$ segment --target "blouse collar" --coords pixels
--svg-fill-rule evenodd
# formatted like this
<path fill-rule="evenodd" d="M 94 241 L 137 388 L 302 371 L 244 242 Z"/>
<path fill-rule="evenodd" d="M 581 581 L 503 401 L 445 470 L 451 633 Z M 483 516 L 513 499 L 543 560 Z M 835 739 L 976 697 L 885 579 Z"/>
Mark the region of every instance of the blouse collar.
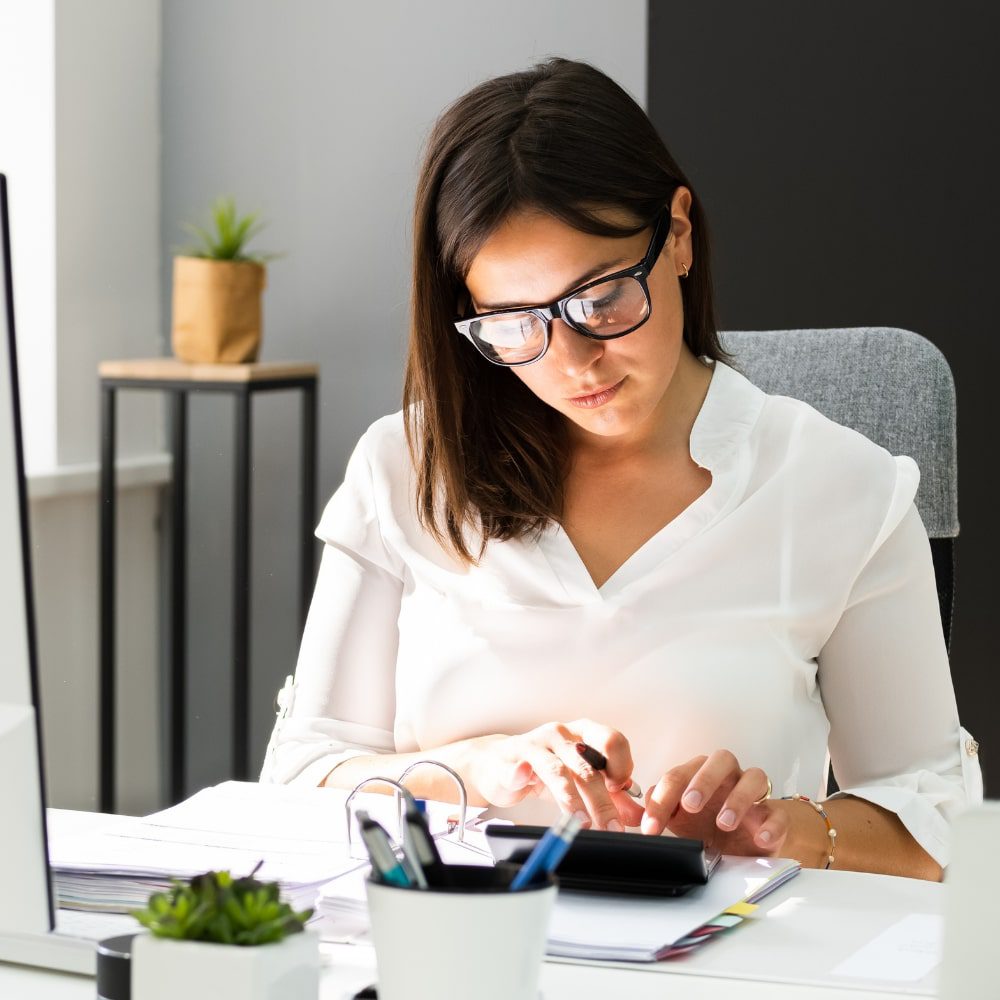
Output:
<path fill-rule="evenodd" d="M 701 467 L 712 471 L 730 459 L 747 440 L 764 406 L 766 394 L 735 369 L 720 361 L 716 361 L 706 397 L 692 427 L 689 441 L 691 457 Z"/>

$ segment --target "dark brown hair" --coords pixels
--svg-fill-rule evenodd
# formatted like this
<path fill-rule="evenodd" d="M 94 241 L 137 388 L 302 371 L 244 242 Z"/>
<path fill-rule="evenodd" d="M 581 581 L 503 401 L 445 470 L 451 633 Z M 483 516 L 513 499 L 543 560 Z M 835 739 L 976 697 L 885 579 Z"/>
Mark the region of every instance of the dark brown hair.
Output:
<path fill-rule="evenodd" d="M 422 525 L 464 561 L 473 562 L 490 539 L 512 539 L 538 531 L 562 513 L 568 446 L 564 417 L 536 397 L 513 372 L 487 362 L 451 325 L 466 294 L 464 278 L 481 246 L 512 213 L 525 209 L 545 212 L 586 234 L 627 237 L 651 225 L 680 185 L 690 188 L 694 268 L 681 285 L 685 340 L 694 355 L 725 360 L 714 325 L 708 234 L 700 202 L 640 106 L 610 78 L 588 64 L 555 58 L 529 70 L 485 81 L 450 106 L 436 122 L 428 142 L 415 201 L 411 327 L 403 397 L 407 439 L 416 470 L 416 504 Z M 631 228 L 608 223 L 606 208 L 621 208 L 638 222 Z"/>

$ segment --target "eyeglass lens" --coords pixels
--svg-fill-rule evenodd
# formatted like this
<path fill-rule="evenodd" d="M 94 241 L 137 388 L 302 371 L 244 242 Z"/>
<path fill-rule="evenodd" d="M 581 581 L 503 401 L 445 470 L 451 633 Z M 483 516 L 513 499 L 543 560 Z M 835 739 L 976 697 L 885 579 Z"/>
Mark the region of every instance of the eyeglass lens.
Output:
<path fill-rule="evenodd" d="M 630 331 L 644 322 L 649 313 L 649 303 L 641 283 L 634 277 L 626 276 L 593 285 L 583 290 L 564 304 L 563 317 L 569 325 L 584 333 L 600 338 L 614 337 Z M 534 313 L 525 311 L 488 316 L 470 323 L 469 332 L 481 351 L 490 359 L 501 364 L 521 364 L 537 359 L 546 347 L 547 322 Z"/>

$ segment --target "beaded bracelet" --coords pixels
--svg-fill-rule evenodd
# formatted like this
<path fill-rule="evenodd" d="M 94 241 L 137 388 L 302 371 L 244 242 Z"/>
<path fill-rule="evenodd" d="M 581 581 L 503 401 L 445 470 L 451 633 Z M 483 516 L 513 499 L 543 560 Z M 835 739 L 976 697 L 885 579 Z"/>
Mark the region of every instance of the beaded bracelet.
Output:
<path fill-rule="evenodd" d="M 804 802 L 813 808 L 821 817 L 825 823 L 827 832 L 830 842 L 830 848 L 824 870 L 828 869 L 833 865 L 836 843 L 837 831 L 833 826 L 828 814 L 821 804 L 802 794 L 795 794 L 782 797 L 786 800 L 794 800 Z"/>

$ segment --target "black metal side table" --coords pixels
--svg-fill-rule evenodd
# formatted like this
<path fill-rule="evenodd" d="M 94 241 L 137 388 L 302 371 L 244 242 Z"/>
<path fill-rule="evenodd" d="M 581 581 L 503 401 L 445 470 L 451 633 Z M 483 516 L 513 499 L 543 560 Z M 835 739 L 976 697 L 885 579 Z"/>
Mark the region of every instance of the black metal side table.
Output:
<path fill-rule="evenodd" d="M 242 780 L 249 778 L 249 723 L 250 709 L 249 656 L 250 602 L 251 400 L 258 391 L 301 390 L 300 604 L 303 624 L 313 586 L 316 497 L 317 405 L 318 365 L 297 363 L 187 364 L 168 357 L 142 360 L 104 361 L 99 366 L 101 409 L 100 534 L 100 707 L 99 792 L 101 812 L 115 811 L 115 640 L 116 392 L 121 389 L 166 391 L 170 396 L 173 479 L 170 616 L 171 620 L 169 756 L 168 780 L 171 803 L 183 798 L 185 781 L 186 635 L 185 591 L 186 573 L 186 501 L 188 450 L 187 433 L 188 395 L 202 391 L 233 394 L 236 409 L 234 458 L 233 654 L 233 777 Z"/>

